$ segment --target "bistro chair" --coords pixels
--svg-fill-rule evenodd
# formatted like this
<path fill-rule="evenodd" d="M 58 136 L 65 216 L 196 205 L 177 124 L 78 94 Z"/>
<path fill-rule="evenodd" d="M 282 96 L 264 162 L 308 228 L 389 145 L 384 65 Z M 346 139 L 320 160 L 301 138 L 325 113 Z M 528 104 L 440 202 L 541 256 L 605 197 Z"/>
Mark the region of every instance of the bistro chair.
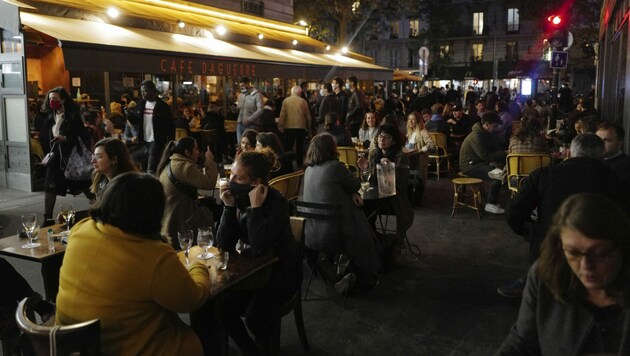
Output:
<path fill-rule="evenodd" d="M 304 175 L 304 171 L 299 171 L 294 172 L 286 174 L 275 178 L 269 181 L 269 186 L 274 188 L 282 193 L 284 197 L 288 200 L 295 200 L 299 197 L 302 186 Z"/>
<path fill-rule="evenodd" d="M 307 218 L 306 224 L 317 224 L 323 221 L 332 222 L 337 230 L 335 238 L 339 238 L 341 231 L 341 224 L 340 220 L 341 212 L 341 206 L 338 204 L 331 204 L 307 202 L 299 200 L 295 202 L 298 216 Z M 340 244 L 338 251 L 317 251 L 306 248 L 307 252 L 307 260 L 311 269 L 303 300 L 306 300 L 308 294 L 315 270 L 317 269 L 321 277 L 330 274 L 322 268 L 322 262 L 331 263 L 337 272 L 345 269 L 350 265 L 350 261 L 343 257 L 347 257 L 344 253 Z M 348 290 L 345 291 L 343 301 L 343 307 L 346 308 Z M 349 273 L 354 274 L 350 270 Z"/>
<path fill-rule="evenodd" d="M 444 172 L 448 173 L 452 171 L 450 160 L 451 154 L 448 153 L 447 148 L 447 143 L 446 134 L 439 132 L 430 132 L 429 134 L 431 138 L 435 144 L 435 151 L 429 155 L 429 159 L 435 164 L 435 171 L 429 172 L 436 175 L 439 182 L 441 172 L 442 173 Z M 441 168 L 445 162 L 446 164 L 446 170 Z"/>
<path fill-rule="evenodd" d="M 453 199 L 453 205 L 451 214 L 451 218 L 453 218 L 458 208 L 463 207 L 469 208 L 475 210 L 480 221 L 484 210 L 484 201 L 485 197 L 484 184 L 483 180 L 466 176 L 460 172 L 459 177 L 452 179 L 454 192 Z M 471 189 L 470 197 L 467 193 L 467 187 Z M 470 198 L 472 202 L 466 202 L 466 198 Z"/>
<path fill-rule="evenodd" d="M 178 139 L 184 138 L 188 136 L 186 129 L 182 128 L 176 128 L 175 131 L 175 140 L 180 140 Z"/>
<path fill-rule="evenodd" d="M 413 206 L 415 201 L 421 201 L 425 191 L 428 179 L 428 171 L 429 157 L 427 153 L 419 151 L 409 154 L 410 165 L 409 176 L 409 184 L 408 193 L 410 200 Z"/>
<path fill-rule="evenodd" d="M 306 353 L 310 352 L 310 348 L 305 331 L 302 312 L 301 283 L 292 298 L 274 312 L 276 318 L 274 325 L 273 335 L 271 349 L 271 354 L 275 355 L 279 354 L 281 331 L 281 318 L 293 311 L 297 330 L 304 350 Z M 292 216 L 290 218 L 290 222 L 292 234 L 296 242 L 299 246 L 300 256 L 302 256 L 304 245 L 304 236 L 305 218 Z"/>
<path fill-rule="evenodd" d="M 343 146 L 338 146 L 337 150 L 339 154 L 339 161 L 345 164 L 346 168 L 350 170 L 358 177 L 360 171 L 357 163 L 358 159 L 358 152 L 355 147 Z"/>
<path fill-rule="evenodd" d="M 27 348 L 30 347 L 32 352 L 37 355 L 77 355 L 100 355 L 100 320 L 96 319 L 72 325 L 64 326 L 46 326 L 36 323 L 35 314 L 33 309 L 41 300 L 41 296 L 36 295 L 24 299 L 20 302 L 16 311 L 15 317 L 17 325 L 24 334 L 24 338 L 25 344 L 22 346 L 24 354 L 28 352 Z"/>
<path fill-rule="evenodd" d="M 541 154 L 509 154 L 506 159 L 507 175 L 507 180 L 508 188 L 513 196 L 518 192 L 524 179 L 529 176 L 530 173 L 535 170 L 542 167 L 547 167 L 551 165 L 552 159 L 549 154 L 539 153 Z"/>

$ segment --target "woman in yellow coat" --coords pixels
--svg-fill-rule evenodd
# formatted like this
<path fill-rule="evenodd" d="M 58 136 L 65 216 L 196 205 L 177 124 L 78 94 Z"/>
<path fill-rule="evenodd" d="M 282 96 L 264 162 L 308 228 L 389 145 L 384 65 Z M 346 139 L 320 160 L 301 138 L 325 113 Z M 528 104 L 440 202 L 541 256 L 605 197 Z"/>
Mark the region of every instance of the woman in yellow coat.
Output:
<path fill-rule="evenodd" d="M 78 323 L 98 318 L 101 322 L 101 350 L 104 355 L 199 355 L 203 353 L 201 342 L 192 329 L 181 321 L 176 313 L 191 312 L 204 304 L 210 292 L 210 283 L 208 269 L 203 264 L 193 264 L 187 270 L 172 248 L 160 234 L 165 199 L 160 182 L 149 175 L 138 173 L 125 173 L 114 178 L 108 185 L 100 201 L 90 210 L 91 218 L 84 219 L 72 229 L 60 274 L 60 285 L 56 303 L 57 307 L 56 323 L 62 325 Z"/>

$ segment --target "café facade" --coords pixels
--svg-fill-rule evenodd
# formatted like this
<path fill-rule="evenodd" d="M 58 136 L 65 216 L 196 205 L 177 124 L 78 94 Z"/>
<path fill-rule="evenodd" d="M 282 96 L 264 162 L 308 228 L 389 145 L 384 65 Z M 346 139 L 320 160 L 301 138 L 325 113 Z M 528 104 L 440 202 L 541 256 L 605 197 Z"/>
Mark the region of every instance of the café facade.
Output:
<path fill-rule="evenodd" d="M 340 49 L 310 38 L 303 27 L 187 2 L 154 0 L 87 0 L 28 1 L 0 0 L 0 66 L 1 70 L 0 93 L 0 188 L 35 191 L 35 171 L 38 154 L 31 143 L 34 133 L 28 110 L 29 105 L 40 105 L 48 89 L 62 85 L 82 105 L 95 106 L 109 112 L 109 103 L 119 100 L 123 93 L 139 98 L 139 84 L 146 79 L 154 80 L 162 96 L 175 108 L 183 103 L 207 105 L 212 102 L 225 109 L 235 100 L 239 77 L 249 77 L 257 88 L 271 99 L 275 95 L 286 95 L 292 85 L 306 81 L 313 90 L 318 81 L 355 75 L 365 88 L 375 81 L 387 81 L 393 79 L 393 71 L 373 64 L 371 58 L 352 53 L 341 53 Z"/>

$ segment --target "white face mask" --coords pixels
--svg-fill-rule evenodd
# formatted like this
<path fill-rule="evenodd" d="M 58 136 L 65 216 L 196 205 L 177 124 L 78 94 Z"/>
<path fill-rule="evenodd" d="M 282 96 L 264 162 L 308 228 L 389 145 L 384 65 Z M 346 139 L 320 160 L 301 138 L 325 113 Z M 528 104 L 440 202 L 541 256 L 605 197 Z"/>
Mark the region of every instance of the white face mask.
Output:
<path fill-rule="evenodd" d="M 350 90 L 350 83 L 346 83 L 345 86 L 346 90 Z"/>
<path fill-rule="evenodd" d="M 326 95 L 326 91 L 324 89 L 320 89 L 319 94 L 320 92 L 320 96 L 322 96 L 322 97 Z"/>

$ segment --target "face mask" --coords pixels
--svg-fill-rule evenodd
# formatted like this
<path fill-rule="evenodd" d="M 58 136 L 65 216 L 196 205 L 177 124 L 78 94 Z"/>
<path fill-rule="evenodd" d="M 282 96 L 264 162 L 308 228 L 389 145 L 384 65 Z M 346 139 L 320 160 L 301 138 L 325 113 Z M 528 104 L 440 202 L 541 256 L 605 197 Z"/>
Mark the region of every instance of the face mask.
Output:
<path fill-rule="evenodd" d="M 351 84 L 347 83 L 345 85 L 346 90 L 350 90 L 350 85 Z"/>
<path fill-rule="evenodd" d="M 51 109 L 56 110 L 60 109 L 62 106 L 62 104 L 60 100 L 50 100 L 49 104 Z"/>
<path fill-rule="evenodd" d="M 241 88 L 240 91 L 241 93 L 246 94 L 247 94 L 248 90 L 247 88 Z"/>
<path fill-rule="evenodd" d="M 340 86 L 336 83 L 332 83 L 332 88 L 335 90 Z"/>
<path fill-rule="evenodd" d="M 324 89 L 320 89 L 319 94 L 320 92 L 320 96 L 322 96 L 322 97 L 326 95 L 326 93 Z"/>
<path fill-rule="evenodd" d="M 236 200 L 237 207 L 242 210 L 246 209 L 250 204 L 249 196 L 248 194 L 254 187 L 249 184 L 242 184 L 231 181 L 229 183 L 230 190 L 232 194 Z"/>

